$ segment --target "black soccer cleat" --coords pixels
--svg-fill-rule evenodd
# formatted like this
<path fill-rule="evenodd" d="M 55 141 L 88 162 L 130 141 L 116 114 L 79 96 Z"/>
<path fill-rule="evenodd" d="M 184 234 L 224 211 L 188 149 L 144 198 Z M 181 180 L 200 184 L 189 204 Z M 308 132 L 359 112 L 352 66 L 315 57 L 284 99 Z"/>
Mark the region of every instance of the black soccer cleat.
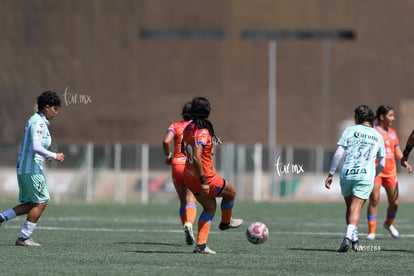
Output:
<path fill-rule="evenodd" d="M 351 246 L 351 240 L 348 238 L 344 238 L 344 239 L 341 244 L 337 250 L 337 252 L 339 252 L 343 253 L 348 252 L 348 251 Z"/>
<path fill-rule="evenodd" d="M 357 241 L 352 241 L 352 250 L 355 252 L 359 252 L 363 251 L 362 247 L 359 243 L 358 239 Z"/>
<path fill-rule="evenodd" d="M 225 223 L 221 222 L 219 225 L 219 229 L 223 231 L 229 229 L 233 228 L 237 228 L 241 226 L 243 224 L 243 220 L 241 219 L 234 219 L 232 217 L 229 223 Z"/>

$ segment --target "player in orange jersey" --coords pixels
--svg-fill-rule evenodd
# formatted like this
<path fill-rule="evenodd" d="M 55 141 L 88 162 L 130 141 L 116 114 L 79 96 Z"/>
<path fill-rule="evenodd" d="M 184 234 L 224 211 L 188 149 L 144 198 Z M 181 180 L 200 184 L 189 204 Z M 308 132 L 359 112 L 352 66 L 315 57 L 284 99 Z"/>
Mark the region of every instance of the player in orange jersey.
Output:
<path fill-rule="evenodd" d="M 216 173 L 212 156 L 214 153 L 214 146 L 220 143 L 220 139 L 215 135 L 213 125 L 208 119 L 211 110 L 209 101 L 203 97 L 193 98 L 191 109 L 192 119 L 185 129 L 183 136 L 183 146 L 186 156 L 186 161 L 184 175 L 185 184 L 195 195 L 199 203 L 203 206 L 203 210 L 199 217 L 198 224 L 198 229 L 197 244 L 193 252 L 204 254 L 213 254 L 217 253 L 207 247 L 207 242 L 212 222 L 217 206 L 216 197 L 221 197 L 221 221 L 219 225 L 219 230 L 225 230 L 240 227 L 244 220 L 239 219 L 233 219 L 232 216 L 235 197 L 236 192 L 234 186 Z"/>
<path fill-rule="evenodd" d="M 173 183 L 180 201 L 179 214 L 185 235 L 187 244 L 191 245 L 194 243 L 195 239 L 193 232 L 193 224 L 195 220 L 197 210 L 196 209 L 196 201 L 193 194 L 184 184 L 184 177 L 183 175 L 186 157 L 181 150 L 181 146 L 184 128 L 187 126 L 191 117 L 191 102 L 187 102 L 182 109 L 182 114 L 183 120 L 172 123 L 168 128 L 162 143 L 163 149 L 166 156 L 166 164 L 171 165 L 172 177 Z M 173 141 L 174 147 L 174 151 L 172 154 L 170 145 Z"/>
<path fill-rule="evenodd" d="M 382 136 L 384 141 L 386 152 L 386 164 L 384 170 L 374 179 L 374 187 L 369 200 L 369 204 L 367 209 L 368 229 L 368 235 L 366 238 L 369 240 L 374 240 L 375 238 L 378 211 L 378 207 L 380 200 L 380 194 L 381 184 L 384 188 L 388 198 L 387 218 L 383 225 L 384 228 L 389 231 L 392 237 L 397 238 L 400 236 L 399 232 L 393 224 L 399 205 L 397 169 L 395 158 L 400 159 L 404 156 L 399 145 L 399 140 L 396 131 L 391 127 L 394 120 L 394 111 L 392 107 L 383 105 L 378 107 L 376 115 L 377 123 L 374 127 Z M 411 165 L 405 160 L 405 166 L 408 172 L 412 171 Z"/>

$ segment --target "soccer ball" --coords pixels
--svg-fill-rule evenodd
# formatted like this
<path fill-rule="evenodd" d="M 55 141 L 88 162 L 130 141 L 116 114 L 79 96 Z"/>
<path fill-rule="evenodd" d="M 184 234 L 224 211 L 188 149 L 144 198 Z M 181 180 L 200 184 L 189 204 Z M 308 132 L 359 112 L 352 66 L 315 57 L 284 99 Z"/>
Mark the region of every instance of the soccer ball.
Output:
<path fill-rule="evenodd" d="M 260 244 L 264 243 L 267 239 L 269 234 L 269 231 L 267 227 L 264 223 L 260 222 L 252 222 L 246 230 L 246 236 L 248 241 L 254 244 Z"/>

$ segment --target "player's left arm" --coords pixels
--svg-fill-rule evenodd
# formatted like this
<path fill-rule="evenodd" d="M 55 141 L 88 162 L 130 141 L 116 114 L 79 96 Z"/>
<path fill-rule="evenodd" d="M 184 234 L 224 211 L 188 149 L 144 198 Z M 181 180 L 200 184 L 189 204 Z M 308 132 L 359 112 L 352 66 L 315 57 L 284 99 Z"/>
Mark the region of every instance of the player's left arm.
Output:
<path fill-rule="evenodd" d="M 48 159 L 56 159 L 57 155 L 57 154 L 43 147 L 42 142 L 43 137 L 47 131 L 47 129 L 44 123 L 37 122 L 31 126 L 32 140 L 32 142 L 31 140 L 33 150 L 38 154 Z"/>
<path fill-rule="evenodd" d="M 57 153 L 47 150 L 42 144 L 42 136 L 47 130 L 43 124 L 38 124 L 34 126 L 34 130 L 32 132 L 33 137 L 32 140 L 32 146 L 34 151 L 38 154 L 44 157 L 48 160 L 52 160 L 54 159 L 62 163 L 64 162 L 65 156 L 63 153 Z"/>

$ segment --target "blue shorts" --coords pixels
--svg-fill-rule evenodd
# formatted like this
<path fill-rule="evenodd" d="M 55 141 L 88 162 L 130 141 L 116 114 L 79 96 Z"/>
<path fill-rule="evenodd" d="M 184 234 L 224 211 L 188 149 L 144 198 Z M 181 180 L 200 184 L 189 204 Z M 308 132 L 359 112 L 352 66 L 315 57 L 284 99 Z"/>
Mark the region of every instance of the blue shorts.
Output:
<path fill-rule="evenodd" d="M 19 190 L 19 202 L 23 203 L 27 203 L 31 202 L 36 203 L 41 203 L 49 201 L 50 197 L 46 182 L 45 176 L 42 174 L 25 174 L 17 176 L 18 180 Z"/>
<path fill-rule="evenodd" d="M 341 179 L 340 181 L 342 196 L 347 197 L 353 195 L 356 197 L 363 199 L 368 199 L 373 189 L 374 183 L 373 181 L 369 181 L 363 180 L 365 181 L 357 180 L 345 180 Z"/>

